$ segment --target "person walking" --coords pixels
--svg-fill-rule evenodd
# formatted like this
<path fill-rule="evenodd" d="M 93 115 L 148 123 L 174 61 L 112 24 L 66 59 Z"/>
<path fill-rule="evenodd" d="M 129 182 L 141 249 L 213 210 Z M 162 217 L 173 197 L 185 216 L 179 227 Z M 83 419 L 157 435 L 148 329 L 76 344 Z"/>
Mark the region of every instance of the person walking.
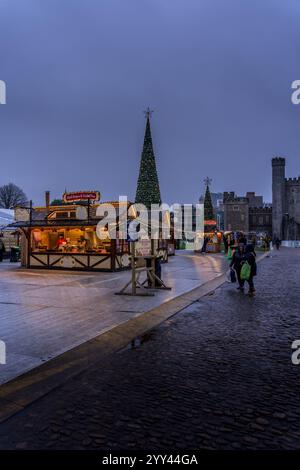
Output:
<path fill-rule="evenodd" d="M 230 268 L 234 270 L 236 272 L 237 278 L 239 285 L 238 290 L 244 291 L 244 281 L 243 283 L 240 276 L 241 272 L 242 264 L 245 248 L 243 243 L 240 243 L 234 250 L 231 262 L 230 263 Z"/>
<path fill-rule="evenodd" d="M 241 231 L 238 237 L 238 242 L 239 244 L 243 244 L 245 245 L 247 244 L 247 240 L 245 234 L 242 232 Z"/>
<path fill-rule="evenodd" d="M 280 246 L 281 243 L 279 238 L 277 237 L 275 240 L 275 245 L 277 250 L 279 250 Z"/>
<path fill-rule="evenodd" d="M 240 244 L 234 253 L 230 266 L 232 270 L 233 268 L 236 272 L 239 285 L 238 290 L 244 293 L 244 288 L 245 280 L 247 280 L 249 287 L 248 293 L 250 297 L 254 296 L 255 290 L 253 278 L 257 274 L 256 255 L 253 245 L 248 243 L 245 248 L 244 244 Z M 248 274 L 246 279 L 243 278 L 243 265 L 247 263 L 247 268 Z"/>
<path fill-rule="evenodd" d="M 204 254 L 206 253 L 206 249 L 209 239 L 206 235 L 204 238 L 203 245 L 201 249 L 201 253 Z"/>
<path fill-rule="evenodd" d="M 264 239 L 264 251 L 269 251 L 270 247 L 270 236 L 267 234 Z"/>
<path fill-rule="evenodd" d="M 256 254 L 254 248 L 252 244 L 247 244 L 245 248 L 245 250 L 242 261 L 241 278 L 242 287 L 244 288 L 245 279 L 246 280 L 249 286 L 249 289 L 248 294 L 250 297 L 254 296 L 255 290 L 253 278 L 255 277 L 257 273 Z M 243 265 L 248 262 L 249 270 L 249 275 L 250 276 L 243 280 Z"/>
<path fill-rule="evenodd" d="M 223 240 L 225 255 L 228 253 L 228 249 L 229 245 L 227 237 L 223 234 Z"/>
<path fill-rule="evenodd" d="M 4 261 L 3 260 L 4 255 L 5 251 L 5 246 L 3 241 L 0 237 L 0 262 Z"/>

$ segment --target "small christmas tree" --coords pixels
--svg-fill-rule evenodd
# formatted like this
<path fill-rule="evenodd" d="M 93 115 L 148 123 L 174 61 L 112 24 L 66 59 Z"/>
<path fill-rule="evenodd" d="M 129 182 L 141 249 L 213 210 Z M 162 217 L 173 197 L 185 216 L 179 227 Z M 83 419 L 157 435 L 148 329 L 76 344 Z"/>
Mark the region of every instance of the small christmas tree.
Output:
<path fill-rule="evenodd" d="M 212 202 L 211 197 L 209 186 L 211 181 L 209 178 L 206 178 L 205 181 L 206 186 L 206 190 L 204 200 L 204 219 L 207 220 L 214 220 L 214 211 Z"/>
<path fill-rule="evenodd" d="M 139 174 L 136 193 L 135 202 L 144 204 L 149 209 L 151 208 L 151 204 L 161 204 L 161 198 L 158 178 L 156 166 L 155 155 L 154 156 L 150 124 L 150 118 L 151 112 L 149 107 L 146 112 L 146 125 L 143 149 L 141 158 Z"/>

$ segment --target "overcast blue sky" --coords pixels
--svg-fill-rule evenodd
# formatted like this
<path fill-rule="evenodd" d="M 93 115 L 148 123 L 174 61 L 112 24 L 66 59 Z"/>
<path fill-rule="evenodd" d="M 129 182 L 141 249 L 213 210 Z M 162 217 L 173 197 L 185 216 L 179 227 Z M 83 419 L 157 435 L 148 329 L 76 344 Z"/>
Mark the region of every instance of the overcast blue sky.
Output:
<path fill-rule="evenodd" d="M 64 190 L 100 189 L 103 200 L 115 199 L 122 193 L 134 198 L 145 124 L 142 111 L 148 106 L 154 109 L 152 130 L 163 201 L 170 202 L 195 202 L 203 190 L 203 180 L 207 175 L 212 177 L 212 191 L 235 190 L 240 196 L 251 189 L 271 200 L 271 156 L 286 155 L 288 176 L 300 175 L 300 108 L 291 103 L 291 81 L 300 78 L 300 0 L 0 0 L 0 78 L 7 82 L 7 105 L 0 107 L 0 142 L 1 162 L 0 185 L 11 181 L 21 186 L 35 203 L 43 202 L 43 191 L 50 188 L 52 197 L 59 197 Z"/>

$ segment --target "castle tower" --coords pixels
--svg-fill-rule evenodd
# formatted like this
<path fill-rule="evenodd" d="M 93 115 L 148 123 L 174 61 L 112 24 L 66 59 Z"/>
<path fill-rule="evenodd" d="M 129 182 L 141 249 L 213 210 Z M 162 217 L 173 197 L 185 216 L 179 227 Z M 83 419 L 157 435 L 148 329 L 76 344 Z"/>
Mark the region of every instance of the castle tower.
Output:
<path fill-rule="evenodd" d="M 146 125 L 143 149 L 141 158 L 139 175 L 138 179 L 135 202 L 144 204 L 149 209 L 151 208 L 151 204 L 161 204 L 161 199 L 160 190 L 156 166 L 156 162 L 153 148 L 150 123 L 150 117 L 152 112 L 149 108 L 145 111 L 146 119 Z"/>
<path fill-rule="evenodd" d="M 273 238 L 283 239 L 283 220 L 285 212 L 285 158 L 280 157 L 276 157 L 272 159 L 272 226 Z"/>

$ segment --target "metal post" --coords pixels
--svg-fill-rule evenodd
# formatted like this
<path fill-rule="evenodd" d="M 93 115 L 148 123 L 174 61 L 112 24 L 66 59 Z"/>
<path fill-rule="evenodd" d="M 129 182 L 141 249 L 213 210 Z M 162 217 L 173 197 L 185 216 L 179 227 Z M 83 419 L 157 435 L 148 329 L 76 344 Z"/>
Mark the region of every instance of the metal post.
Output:
<path fill-rule="evenodd" d="M 32 205 L 32 200 L 30 200 L 29 207 L 29 224 L 30 228 L 32 224 L 32 209 L 33 203 Z"/>
<path fill-rule="evenodd" d="M 153 239 L 151 239 L 151 262 L 152 274 L 155 274 L 155 261 L 156 257 L 155 252 L 155 240 Z M 153 276 L 151 276 L 152 282 L 151 281 L 152 286 L 150 287 L 155 288 L 155 277 Z"/>
<path fill-rule="evenodd" d="M 90 199 L 88 199 L 88 224 L 90 221 Z"/>
<path fill-rule="evenodd" d="M 132 287 L 132 295 L 136 295 L 136 281 L 135 262 L 135 242 L 131 242 L 131 269 Z"/>

